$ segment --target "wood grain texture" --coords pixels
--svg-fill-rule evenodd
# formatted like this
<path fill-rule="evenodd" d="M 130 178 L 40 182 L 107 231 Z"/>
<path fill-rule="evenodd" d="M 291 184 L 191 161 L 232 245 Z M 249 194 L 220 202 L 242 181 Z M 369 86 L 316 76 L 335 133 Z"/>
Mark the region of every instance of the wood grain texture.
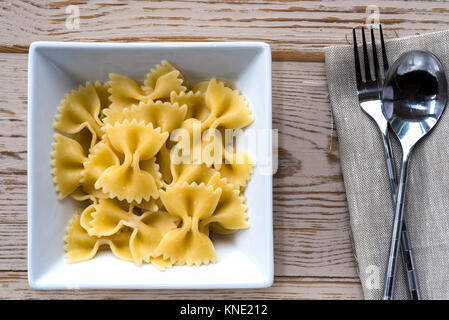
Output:
<path fill-rule="evenodd" d="M 0 274 L 0 299 L 106 299 L 110 300 L 117 299 L 134 299 L 138 300 L 161 299 L 257 299 L 357 299 L 361 297 L 361 291 L 359 283 L 351 279 L 325 280 L 317 280 L 313 278 L 287 277 L 277 277 L 275 283 L 271 288 L 251 290 L 250 289 L 236 290 L 119 290 L 71 290 L 47 291 L 29 290 L 27 282 L 27 276 L 25 272 L 4 272 Z"/>
<path fill-rule="evenodd" d="M 333 299 L 348 299 L 363 298 L 349 239 L 349 217 L 339 164 L 338 145 L 331 114 L 325 75 L 323 46 L 347 43 L 351 28 L 364 23 L 367 16 L 366 5 L 377 5 L 387 38 L 441 30 L 449 28 L 449 4 L 444 1 L 261 1 L 112 1 L 107 0 L 85 1 L 65 1 L 12 0 L 0 2 L 0 71 L 0 179 L 0 299 L 22 298 L 29 299 L 56 298 L 117 299 L 121 298 L 144 299 L 204 298 Z M 131 290 L 111 291 L 92 290 L 74 291 L 38 291 L 29 289 L 26 274 L 27 208 L 26 171 L 27 143 L 26 131 L 27 91 L 27 53 L 30 43 L 37 40 L 69 41 L 199 41 L 255 40 L 268 42 L 272 47 L 274 61 L 273 66 L 273 127 L 279 129 L 279 167 L 273 181 L 274 207 L 275 283 L 273 287 L 259 290 L 187 291 L 135 291 Z M 67 15 L 65 9 L 72 4 L 79 6 L 81 18 L 79 30 L 68 30 L 65 25 Z"/>
<path fill-rule="evenodd" d="M 355 1 L 351 0 L 331 1 L 137 1 L 114 1 L 106 0 L 84 1 L 64 1 L 17 0 L 1 2 L 0 24 L 3 31 L 0 37 L 0 49 L 6 52 L 21 52 L 26 51 L 30 43 L 37 40 L 88 41 L 213 41 L 239 40 L 266 41 L 272 45 L 274 58 L 280 60 L 311 61 L 324 61 L 323 46 L 345 43 L 351 28 L 363 24 L 369 15 L 367 5 L 378 5 L 380 13 L 380 18 L 387 36 L 399 35 L 403 36 L 432 31 L 447 29 L 449 25 L 448 17 L 449 9 L 446 3 L 439 1 Z M 71 4 L 77 5 L 80 13 L 80 28 L 76 30 L 66 29 L 66 7 Z"/>

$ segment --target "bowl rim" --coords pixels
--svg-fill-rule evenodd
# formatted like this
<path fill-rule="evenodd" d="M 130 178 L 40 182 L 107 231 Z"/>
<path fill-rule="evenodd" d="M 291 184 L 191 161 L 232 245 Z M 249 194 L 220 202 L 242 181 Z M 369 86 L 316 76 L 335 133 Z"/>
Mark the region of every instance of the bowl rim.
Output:
<path fill-rule="evenodd" d="M 272 63 L 271 48 L 268 43 L 260 41 L 234 41 L 166 42 L 92 42 L 48 41 L 35 41 L 30 44 L 28 57 L 27 106 L 27 187 L 27 263 L 28 283 L 32 289 L 68 289 L 59 285 L 40 284 L 33 271 L 31 254 L 33 250 L 32 236 L 34 197 L 32 192 L 35 179 L 32 174 L 34 161 L 34 147 L 30 140 L 35 120 L 35 106 L 33 94 L 35 77 L 34 62 L 34 55 L 42 49 L 84 49 L 88 50 L 103 49 L 137 49 L 148 50 L 161 48 L 170 49 L 183 49 L 188 48 L 201 50 L 213 48 L 222 49 L 230 48 L 235 49 L 261 48 L 264 56 L 266 93 L 264 98 L 267 102 L 267 122 L 271 131 L 272 127 Z M 267 175 L 267 187 L 269 196 L 267 209 L 270 213 L 266 219 L 269 227 L 267 236 L 269 241 L 268 253 L 269 263 L 267 277 L 264 281 L 253 283 L 244 283 L 240 285 L 216 285 L 212 283 L 203 285 L 193 286 L 186 285 L 154 286 L 143 285 L 142 287 L 130 286 L 83 285 L 81 289 L 202 289 L 265 288 L 273 285 L 274 275 L 273 202 L 272 175 Z M 269 147 L 272 148 L 272 136 L 269 134 Z"/>
<path fill-rule="evenodd" d="M 209 41 L 177 42 L 173 41 L 169 42 L 102 42 L 71 41 L 33 41 L 29 47 L 29 55 L 33 54 L 35 50 L 42 48 L 86 48 L 86 49 L 99 47 L 115 49 L 144 48 L 220 48 L 231 47 L 238 48 L 259 47 L 268 50 L 271 59 L 271 48 L 268 43 L 261 41 L 225 41 L 221 42 L 217 41 Z"/>

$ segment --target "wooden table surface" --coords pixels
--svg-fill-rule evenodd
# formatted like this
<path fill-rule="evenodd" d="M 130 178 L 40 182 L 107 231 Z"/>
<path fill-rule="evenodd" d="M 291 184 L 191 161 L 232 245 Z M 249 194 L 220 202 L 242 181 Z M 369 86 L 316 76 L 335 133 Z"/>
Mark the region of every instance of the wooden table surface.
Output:
<path fill-rule="evenodd" d="M 349 238 L 349 217 L 339 162 L 338 143 L 330 107 L 325 72 L 323 48 L 330 45 L 346 44 L 351 35 L 351 28 L 365 23 L 372 5 L 378 6 L 386 38 L 418 34 L 449 28 L 449 3 L 442 1 L 286 1 L 115 1 L 109 0 L 87 1 L 74 1 L 0 0 L 0 144 L 0 299 L 60 298 L 77 299 L 160 299 L 188 298 L 199 299 L 221 298 L 280 299 L 354 299 L 363 297 Z M 279 169 L 274 178 L 274 212 L 275 284 L 270 288 L 254 290 L 109 291 L 101 290 L 49 291 L 30 290 L 27 281 L 27 167 L 27 54 L 30 43 L 37 40 L 138 42 L 143 41 L 221 41 L 244 40 L 265 41 L 271 45 L 273 58 L 273 127 L 279 129 Z M 80 26 L 78 30 L 66 29 L 67 9 L 68 5 L 77 5 L 80 15 Z"/>

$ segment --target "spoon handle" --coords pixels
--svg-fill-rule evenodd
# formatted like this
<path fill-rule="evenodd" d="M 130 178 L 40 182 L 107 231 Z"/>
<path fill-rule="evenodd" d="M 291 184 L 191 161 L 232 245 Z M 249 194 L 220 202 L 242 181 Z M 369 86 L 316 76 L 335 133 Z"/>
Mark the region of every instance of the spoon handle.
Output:
<path fill-rule="evenodd" d="M 403 222 L 405 201 L 406 197 L 406 190 L 408 171 L 409 159 L 411 150 L 404 151 L 399 184 L 395 212 L 390 249 L 385 282 L 385 286 L 383 300 L 392 300 L 393 298 L 397 268 L 398 256 L 399 248 L 401 241 Z"/>
<path fill-rule="evenodd" d="M 410 240 L 407 229 L 404 214 L 402 223 L 401 252 L 402 260 L 406 270 L 409 292 L 411 300 L 420 300 L 420 296 L 416 273 Z M 383 141 L 385 152 L 388 173 L 390 181 L 393 204 L 395 205 L 396 202 L 398 185 L 396 167 L 393 150 L 392 149 L 389 131 L 383 136 Z"/>
<path fill-rule="evenodd" d="M 411 300 L 421 300 L 421 296 L 420 294 L 416 272 L 411 248 L 411 244 L 409 236 L 406 227 L 406 218 L 404 213 L 403 217 L 403 221 L 401 241 L 402 255 L 404 264 L 406 267 L 408 284 L 410 297 Z"/>

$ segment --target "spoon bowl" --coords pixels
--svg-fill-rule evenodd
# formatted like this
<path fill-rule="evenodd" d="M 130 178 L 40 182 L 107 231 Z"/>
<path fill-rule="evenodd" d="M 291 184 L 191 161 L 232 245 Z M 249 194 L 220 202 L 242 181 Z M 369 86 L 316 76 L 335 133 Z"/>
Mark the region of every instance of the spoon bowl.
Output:
<path fill-rule="evenodd" d="M 402 142 L 406 143 L 406 147 L 411 147 L 434 127 L 443 112 L 448 100 L 448 89 L 446 77 L 443 66 L 436 56 L 429 52 L 421 50 L 415 50 L 403 54 L 390 68 L 384 83 L 383 96 L 383 111 L 390 124 L 391 128 Z"/>

